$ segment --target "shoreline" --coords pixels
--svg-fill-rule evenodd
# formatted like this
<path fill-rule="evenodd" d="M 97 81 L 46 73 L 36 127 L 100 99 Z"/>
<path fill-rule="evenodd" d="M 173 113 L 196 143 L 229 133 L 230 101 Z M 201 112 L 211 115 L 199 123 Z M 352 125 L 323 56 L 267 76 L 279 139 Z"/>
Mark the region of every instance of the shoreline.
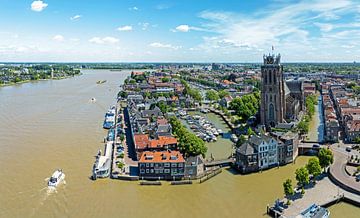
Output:
<path fill-rule="evenodd" d="M 19 85 L 32 82 L 51 81 L 49 80 L 61 80 L 71 78 L 77 76 L 81 76 L 82 74 L 81 72 L 80 74 L 72 76 L 59 77 L 47 79 L 30 80 L 25 80 L 18 82 L 13 82 L 5 84 L 0 84 L 0 88 L 5 87 L 13 86 L 18 85 Z"/>

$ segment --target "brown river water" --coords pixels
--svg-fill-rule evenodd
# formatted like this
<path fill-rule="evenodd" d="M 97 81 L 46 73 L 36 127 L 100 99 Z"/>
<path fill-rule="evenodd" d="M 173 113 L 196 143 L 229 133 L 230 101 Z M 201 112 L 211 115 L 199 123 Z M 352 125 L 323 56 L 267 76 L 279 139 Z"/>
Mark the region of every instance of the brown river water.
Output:
<path fill-rule="evenodd" d="M 146 217 L 150 218 L 197 217 L 265 217 L 266 206 L 282 195 L 282 182 L 288 178 L 294 179 L 294 172 L 297 167 L 304 165 L 308 158 L 299 156 L 295 164 L 250 175 L 243 176 L 226 169 L 219 175 L 204 183 L 182 186 L 173 186 L 166 184 L 162 186 L 141 186 L 136 182 L 117 181 L 108 179 L 93 181 L 89 179 L 95 155 L 99 148 L 103 148 L 102 140 L 106 133 L 102 128 L 104 114 L 109 106 L 114 103 L 118 88 L 130 71 L 104 71 L 86 70 L 82 76 L 56 81 L 44 81 L 0 88 L 0 217 Z M 66 175 L 66 183 L 59 186 L 56 192 L 47 192 L 47 180 L 56 168 L 62 168 Z M 340 203 L 333 208 L 331 212 L 341 214 L 349 210 L 356 211 L 349 214 L 359 214 L 359 208 Z M 105 84 L 97 85 L 97 80 L 107 80 Z M 93 96 L 97 99 L 96 103 L 88 102 Z M 225 146 L 225 153 L 229 153 L 229 146 Z M 220 153 L 218 146 L 214 152 Z"/>

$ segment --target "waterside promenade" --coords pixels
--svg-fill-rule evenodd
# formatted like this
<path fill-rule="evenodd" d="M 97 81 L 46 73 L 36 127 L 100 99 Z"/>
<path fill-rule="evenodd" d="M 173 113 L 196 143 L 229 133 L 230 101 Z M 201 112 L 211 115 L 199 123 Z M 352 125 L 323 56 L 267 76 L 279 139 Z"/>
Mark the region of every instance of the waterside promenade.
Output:
<path fill-rule="evenodd" d="M 330 181 L 329 177 L 325 177 L 318 181 L 314 187 L 306 189 L 303 197 L 299 198 L 298 199 L 296 195 L 292 200 L 293 200 L 290 206 L 286 209 L 284 211 L 282 215 L 284 217 L 290 218 L 291 217 L 295 217 L 301 213 L 301 212 L 312 204 L 316 204 L 327 207 L 332 205 L 341 201 L 343 197 L 344 197 L 358 203 L 360 206 L 360 196 L 349 192 L 344 190 L 345 189 L 340 188 Z"/>

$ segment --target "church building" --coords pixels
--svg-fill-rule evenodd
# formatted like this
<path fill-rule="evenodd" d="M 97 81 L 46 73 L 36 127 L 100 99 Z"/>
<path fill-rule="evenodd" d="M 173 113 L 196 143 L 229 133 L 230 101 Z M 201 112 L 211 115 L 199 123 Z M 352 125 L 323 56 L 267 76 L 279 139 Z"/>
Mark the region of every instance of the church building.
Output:
<path fill-rule="evenodd" d="M 261 101 L 260 110 L 261 124 L 266 126 L 267 128 L 276 126 L 281 123 L 286 123 L 300 119 L 299 118 L 300 112 L 305 109 L 303 83 L 297 80 L 285 81 L 283 75 L 283 66 L 280 61 L 281 57 L 280 55 L 268 54 L 270 55 L 264 55 L 263 60 L 263 64 L 261 67 Z"/>

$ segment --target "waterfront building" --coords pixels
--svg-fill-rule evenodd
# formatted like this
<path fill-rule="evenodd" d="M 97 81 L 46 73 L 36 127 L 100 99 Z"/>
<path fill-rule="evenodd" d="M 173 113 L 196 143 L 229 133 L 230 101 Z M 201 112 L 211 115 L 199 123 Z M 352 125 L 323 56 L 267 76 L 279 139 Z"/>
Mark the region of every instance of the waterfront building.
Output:
<path fill-rule="evenodd" d="M 304 109 L 304 98 L 303 85 L 302 81 L 294 80 L 285 82 L 283 74 L 283 67 L 280 62 L 280 54 L 276 56 L 274 54 L 268 55 L 263 57 L 263 64 L 261 67 L 261 103 L 260 112 L 261 124 L 266 126 L 267 128 L 276 126 L 277 124 L 286 122 L 286 120 L 297 120 L 301 111 Z"/>
<path fill-rule="evenodd" d="M 276 166 L 279 164 L 278 156 L 278 152 L 279 142 L 274 138 L 266 135 L 262 135 L 258 136 L 257 135 L 253 135 L 243 144 L 236 150 L 236 166 L 241 172 L 246 173 L 268 168 Z"/>
<path fill-rule="evenodd" d="M 179 151 L 146 151 L 142 153 L 142 154 L 140 159 L 138 163 L 139 171 L 139 178 L 141 179 L 156 180 L 160 179 L 169 180 L 176 180 L 184 178 L 185 168 L 185 160 L 182 155 Z"/>
<path fill-rule="evenodd" d="M 204 164 L 204 160 L 201 155 L 196 155 L 198 156 L 191 156 L 187 158 L 186 157 L 185 170 L 185 178 L 195 179 L 204 174 L 204 170 L 205 168 Z"/>

